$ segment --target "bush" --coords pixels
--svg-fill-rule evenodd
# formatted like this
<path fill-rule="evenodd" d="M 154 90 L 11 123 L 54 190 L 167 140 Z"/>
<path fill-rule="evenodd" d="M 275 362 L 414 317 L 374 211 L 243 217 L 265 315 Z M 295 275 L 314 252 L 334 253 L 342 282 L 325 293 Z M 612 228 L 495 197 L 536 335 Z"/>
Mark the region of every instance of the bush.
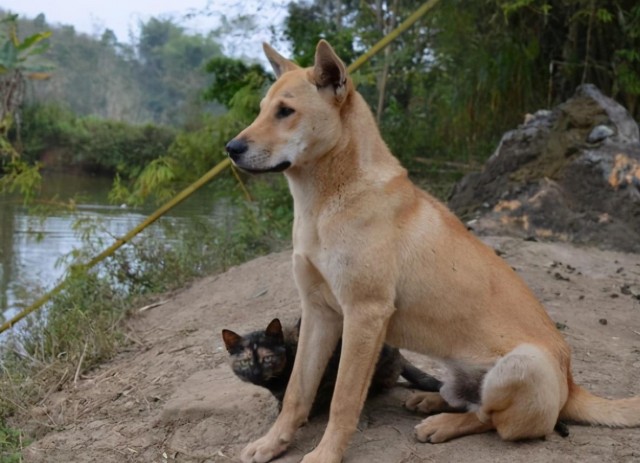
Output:
<path fill-rule="evenodd" d="M 59 104 L 30 105 L 23 111 L 21 133 L 23 158 L 32 162 L 43 159 L 48 163 L 65 166 L 77 166 L 89 172 L 113 174 L 124 171 L 127 175 L 137 175 L 148 163 L 165 154 L 177 134 L 173 128 L 149 125 L 136 126 L 122 122 L 100 119 L 93 117 L 79 117 Z"/>

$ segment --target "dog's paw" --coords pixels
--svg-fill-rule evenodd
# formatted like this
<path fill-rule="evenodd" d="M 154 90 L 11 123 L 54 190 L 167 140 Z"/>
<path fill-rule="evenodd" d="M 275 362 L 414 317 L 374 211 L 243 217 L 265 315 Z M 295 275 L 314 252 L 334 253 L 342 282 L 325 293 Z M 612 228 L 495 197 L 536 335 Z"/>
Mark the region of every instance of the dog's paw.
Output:
<path fill-rule="evenodd" d="M 417 425 L 415 427 L 415 435 L 418 441 L 425 443 L 442 443 L 456 436 L 455 430 L 450 427 L 448 418 L 447 420 L 447 415 L 435 415 L 427 418 Z"/>
<path fill-rule="evenodd" d="M 443 407 L 443 400 L 439 393 L 435 392 L 419 392 L 413 394 L 405 403 L 405 408 L 412 411 L 416 411 L 427 414 L 432 414 L 441 412 Z"/>
<path fill-rule="evenodd" d="M 301 463 L 340 463 L 342 460 L 342 456 L 332 449 L 328 449 L 319 446 L 313 451 L 308 454 L 302 459 Z"/>
<path fill-rule="evenodd" d="M 476 413 L 468 412 L 470 413 L 445 413 L 428 417 L 415 427 L 415 433 L 416 437 L 420 442 L 441 443 L 458 437 L 485 432 L 494 429 L 493 423 L 480 421 Z"/>
<path fill-rule="evenodd" d="M 266 463 L 285 452 L 289 444 L 290 439 L 274 438 L 268 434 L 263 437 L 247 445 L 242 451 L 240 457 L 242 463 Z"/>

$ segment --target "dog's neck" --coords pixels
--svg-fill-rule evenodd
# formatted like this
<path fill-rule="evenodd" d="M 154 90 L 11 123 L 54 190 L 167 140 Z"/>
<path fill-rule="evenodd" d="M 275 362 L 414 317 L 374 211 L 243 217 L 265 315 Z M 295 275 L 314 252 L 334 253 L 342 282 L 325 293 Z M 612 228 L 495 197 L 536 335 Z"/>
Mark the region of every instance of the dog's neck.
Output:
<path fill-rule="evenodd" d="M 361 185 L 360 180 L 364 177 L 374 182 L 394 177 L 405 171 L 394 156 L 389 151 L 380 134 L 370 109 L 360 94 L 353 89 L 348 96 L 341 113 L 342 125 L 341 136 L 332 149 L 309 164 L 290 168 L 285 173 L 293 199 L 296 216 L 313 214 L 317 214 L 321 205 L 329 203 L 329 198 L 338 198 L 349 193 L 351 185 Z"/>

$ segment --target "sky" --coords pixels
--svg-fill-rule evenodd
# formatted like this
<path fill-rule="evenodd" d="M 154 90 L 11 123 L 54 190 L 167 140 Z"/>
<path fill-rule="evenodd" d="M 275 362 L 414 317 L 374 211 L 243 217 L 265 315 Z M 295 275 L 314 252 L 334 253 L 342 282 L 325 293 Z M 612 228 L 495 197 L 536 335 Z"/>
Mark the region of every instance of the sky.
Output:
<path fill-rule="evenodd" d="M 130 42 L 132 33 L 137 36 L 139 22 L 148 20 L 152 16 L 163 18 L 171 16 L 189 30 L 205 34 L 221 26 L 223 17 L 232 18 L 242 14 L 251 14 L 255 16 L 257 24 L 250 34 L 239 39 L 223 41 L 226 54 L 239 57 L 259 58 L 262 50 L 261 43 L 272 38 L 268 27 L 273 24 L 280 24 L 286 15 L 286 4 L 288 0 L 113 0 L 106 1 L 88 0 L 81 1 L 59 0 L 0 0 L 0 8 L 31 18 L 43 12 L 49 24 L 72 24 L 77 31 L 99 36 L 107 28 L 112 29 L 120 42 Z M 197 14 L 190 18 L 186 17 L 191 13 L 196 13 L 208 10 L 209 15 Z"/>

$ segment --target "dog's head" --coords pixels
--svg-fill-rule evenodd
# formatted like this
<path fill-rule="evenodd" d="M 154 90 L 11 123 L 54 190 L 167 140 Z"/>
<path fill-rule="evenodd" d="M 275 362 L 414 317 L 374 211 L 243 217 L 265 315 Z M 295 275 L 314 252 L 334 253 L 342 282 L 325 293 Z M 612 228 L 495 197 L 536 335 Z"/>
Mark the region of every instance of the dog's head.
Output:
<path fill-rule="evenodd" d="M 304 69 L 283 57 L 267 44 L 264 44 L 264 51 L 273 68 L 277 79 L 261 102 L 259 115 L 254 122 L 226 145 L 226 150 L 234 164 L 241 169 L 254 173 L 279 172 L 292 168 L 305 166 L 327 153 L 336 145 L 341 135 L 341 109 L 353 87 L 344 64 L 326 41 L 322 40 L 317 45 L 314 67 Z"/>

